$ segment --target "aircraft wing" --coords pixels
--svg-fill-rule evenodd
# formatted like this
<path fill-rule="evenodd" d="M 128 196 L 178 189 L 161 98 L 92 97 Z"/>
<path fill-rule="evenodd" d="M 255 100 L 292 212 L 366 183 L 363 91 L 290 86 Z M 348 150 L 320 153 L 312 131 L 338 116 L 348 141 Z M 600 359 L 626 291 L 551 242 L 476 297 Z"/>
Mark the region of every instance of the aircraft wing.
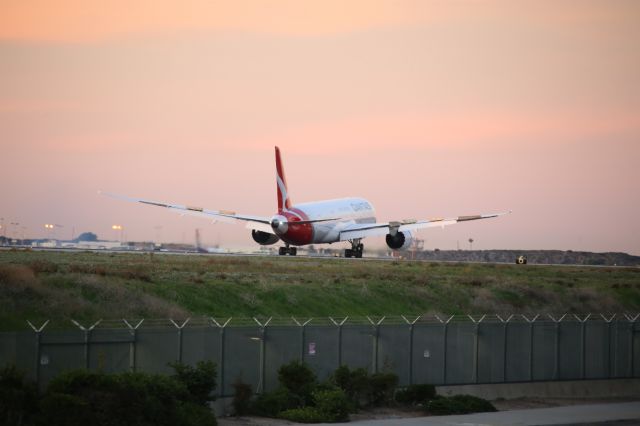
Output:
<path fill-rule="evenodd" d="M 395 234 L 396 232 L 411 231 L 433 227 L 442 227 L 455 224 L 461 222 L 484 219 L 493 218 L 511 213 L 511 211 L 498 213 L 462 216 L 451 218 L 433 218 L 426 220 L 408 220 L 384 223 L 364 224 L 350 224 L 341 231 L 340 236 L 341 241 L 374 236 L 380 236 L 388 234 Z"/>
<path fill-rule="evenodd" d="M 270 218 L 266 217 L 247 215 L 242 215 L 232 211 L 222 210 L 210 210 L 199 207 L 166 203 L 136 198 L 99 191 L 99 194 L 126 201 L 139 203 L 166 208 L 183 215 L 189 215 L 206 218 L 215 222 L 217 221 L 229 223 L 245 222 L 248 229 L 255 229 L 263 232 L 274 233 L 269 222 Z"/>

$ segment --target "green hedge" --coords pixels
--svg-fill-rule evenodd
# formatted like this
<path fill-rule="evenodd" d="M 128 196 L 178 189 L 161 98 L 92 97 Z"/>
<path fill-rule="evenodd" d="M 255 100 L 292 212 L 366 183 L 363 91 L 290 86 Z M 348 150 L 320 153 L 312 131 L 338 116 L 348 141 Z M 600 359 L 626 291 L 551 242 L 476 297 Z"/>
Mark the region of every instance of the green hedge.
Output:
<path fill-rule="evenodd" d="M 297 400 L 299 406 L 311 405 L 312 401 L 312 394 L 318 384 L 316 375 L 313 371 L 307 364 L 298 361 L 294 361 L 280 367 L 278 371 L 278 379 L 281 386 L 288 390 L 293 399 Z"/>
<path fill-rule="evenodd" d="M 103 374 L 81 370 L 63 373 L 52 380 L 43 394 L 37 392 L 35 384 L 25 381 L 24 375 L 11 366 L 0 370 L 0 424 L 12 426 L 113 426 L 117 425 L 156 426 L 216 426 L 216 420 L 208 404 L 215 385 L 215 363 L 200 363 L 195 367 L 188 367 L 181 364 L 174 365 L 177 374 L 173 377 L 141 373 Z"/>
<path fill-rule="evenodd" d="M 187 384 L 171 377 L 141 373 L 127 373 L 110 375 L 83 371 L 76 371 L 60 375 L 51 382 L 44 397 L 41 401 L 40 412 L 49 425 L 56 426 L 89 424 L 93 426 L 112 425 L 185 425 L 215 425 L 216 421 L 211 411 L 206 404 L 193 402 L 202 398 L 202 394 L 190 394 Z"/>
<path fill-rule="evenodd" d="M 344 422 L 349 421 L 349 412 L 350 404 L 344 392 L 340 389 L 335 389 L 333 390 L 324 390 L 313 392 L 313 398 L 315 407 L 322 417 L 322 422 Z"/>

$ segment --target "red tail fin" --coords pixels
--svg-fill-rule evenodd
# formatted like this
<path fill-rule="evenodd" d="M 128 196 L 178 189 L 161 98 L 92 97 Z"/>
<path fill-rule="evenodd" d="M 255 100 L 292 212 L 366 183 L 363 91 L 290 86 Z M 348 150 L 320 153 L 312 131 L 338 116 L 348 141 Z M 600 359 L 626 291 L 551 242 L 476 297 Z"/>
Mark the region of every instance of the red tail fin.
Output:
<path fill-rule="evenodd" d="M 276 145 L 275 150 L 276 163 L 277 175 L 277 185 L 278 207 L 278 211 L 287 210 L 291 208 L 291 202 L 289 197 L 288 192 L 284 170 L 282 164 L 279 148 Z"/>

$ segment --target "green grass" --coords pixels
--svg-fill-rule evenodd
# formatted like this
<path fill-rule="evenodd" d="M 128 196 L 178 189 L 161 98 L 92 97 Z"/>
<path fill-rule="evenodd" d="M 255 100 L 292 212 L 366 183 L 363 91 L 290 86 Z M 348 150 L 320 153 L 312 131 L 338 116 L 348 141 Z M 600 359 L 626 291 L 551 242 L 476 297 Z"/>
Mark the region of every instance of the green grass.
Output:
<path fill-rule="evenodd" d="M 25 320 L 64 319 L 92 320 L 102 318 L 181 318 L 204 315 L 217 317 L 290 316 L 310 317 L 418 314 L 431 313 L 459 314 L 557 312 L 583 313 L 640 311 L 640 268 L 594 268 L 588 267 L 441 263 L 398 261 L 363 261 L 357 260 L 275 257 L 201 256 L 123 253 L 1 251 L 0 257 L 0 329 L 23 328 Z"/>

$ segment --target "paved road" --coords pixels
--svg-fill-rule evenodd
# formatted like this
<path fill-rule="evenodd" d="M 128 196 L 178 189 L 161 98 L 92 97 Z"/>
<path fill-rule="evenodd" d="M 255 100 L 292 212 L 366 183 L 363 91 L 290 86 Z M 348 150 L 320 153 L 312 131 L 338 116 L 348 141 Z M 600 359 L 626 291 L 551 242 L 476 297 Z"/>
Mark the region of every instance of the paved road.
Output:
<path fill-rule="evenodd" d="M 396 426 L 471 426 L 475 425 L 510 426 L 557 425 L 586 425 L 625 420 L 627 421 L 618 424 L 630 425 L 635 424 L 627 420 L 637 420 L 640 425 L 640 401 L 636 402 L 584 405 L 578 405 L 559 407 L 504 411 L 492 413 L 482 413 L 466 415 L 424 417 L 403 419 L 365 420 L 350 423 L 359 426 L 380 426 L 385 425 Z"/>

